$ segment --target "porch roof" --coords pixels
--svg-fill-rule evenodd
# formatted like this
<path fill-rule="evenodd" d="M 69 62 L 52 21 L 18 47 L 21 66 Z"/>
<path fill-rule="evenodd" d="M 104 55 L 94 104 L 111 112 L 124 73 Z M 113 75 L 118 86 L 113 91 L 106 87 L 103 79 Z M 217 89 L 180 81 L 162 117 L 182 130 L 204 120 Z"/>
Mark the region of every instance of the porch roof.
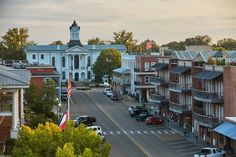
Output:
<path fill-rule="evenodd" d="M 173 73 L 182 74 L 192 69 L 191 68 L 191 67 L 182 66 L 178 66 L 176 67 L 172 70 L 169 72 Z"/>
<path fill-rule="evenodd" d="M 234 140 L 236 140 L 236 130 L 235 132 L 236 128 L 236 125 L 232 123 L 228 122 L 224 122 L 224 123 L 215 128 L 214 131 L 215 131 Z"/>
<path fill-rule="evenodd" d="M 161 69 L 162 69 L 168 66 L 168 64 L 166 63 L 157 63 L 153 65 L 152 68 Z"/>
<path fill-rule="evenodd" d="M 223 74 L 223 72 L 219 71 L 211 71 L 205 70 L 195 75 L 194 77 L 197 78 L 205 80 L 212 80 Z"/>

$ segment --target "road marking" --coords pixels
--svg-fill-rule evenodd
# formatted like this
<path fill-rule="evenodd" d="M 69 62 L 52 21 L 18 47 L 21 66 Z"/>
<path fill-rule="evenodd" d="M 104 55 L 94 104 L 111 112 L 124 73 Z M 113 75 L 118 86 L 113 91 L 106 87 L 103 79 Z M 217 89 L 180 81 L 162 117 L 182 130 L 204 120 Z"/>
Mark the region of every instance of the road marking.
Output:
<path fill-rule="evenodd" d="M 167 134 L 170 134 L 166 131 L 163 131 Z"/>
<path fill-rule="evenodd" d="M 171 133 L 176 134 L 176 132 L 172 131 L 170 131 Z"/>
<path fill-rule="evenodd" d="M 139 131 L 136 132 L 139 134 L 141 134 L 141 132 Z"/>
<path fill-rule="evenodd" d="M 146 131 L 142 131 L 146 134 L 148 133 Z"/>
<path fill-rule="evenodd" d="M 106 132 L 103 132 L 104 135 L 106 135 Z"/>
<path fill-rule="evenodd" d="M 176 141 L 178 142 L 173 142 L 167 144 L 169 145 L 173 145 L 183 143 L 188 143 L 190 141 Z"/>
<path fill-rule="evenodd" d="M 118 132 L 117 130 L 117 134 L 120 134 L 119 130 Z"/>
<path fill-rule="evenodd" d="M 112 130 L 111 132 L 110 130 L 110 134 L 113 134 Z"/>
<path fill-rule="evenodd" d="M 132 134 L 134 134 L 134 132 L 132 131 L 129 132 Z"/>
<path fill-rule="evenodd" d="M 157 134 L 153 131 L 151 131 L 152 134 Z"/>
<path fill-rule="evenodd" d="M 193 145 L 195 144 L 192 143 L 188 143 L 179 145 L 175 146 L 170 146 L 173 148 L 179 148 L 188 146 Z"/>
<path fill-rule="evenodd" d="M 97 102 L 93 101 L 93 98 L 92 100 L 87 93 L 86 93 L 90 99 L 90 100 L 94 102 L 95 105 L 109 118 L 120 130 L 124 130 L 112 117 L 109 113 L 107 113 L 100 105 L 99 106 Z M 146 149 L 141 146 L 133 137 L 128 134 L 126 134 L 127 137 L 138 147 L 139 147 L 140 150 L 148 157 L 152 157 L 151 153 L 150 155 L 149 153 Z"/>
<path fill-rule="evenodd" d="M 160 131 L 156 131 L 160 134 L 162 134 L 162 132 Z"/>
<path fill-rule="evenodd" d="M 124 131 L 123 130 L 124 134 L 128 134 L 126 133 L 128 132 Z"/>

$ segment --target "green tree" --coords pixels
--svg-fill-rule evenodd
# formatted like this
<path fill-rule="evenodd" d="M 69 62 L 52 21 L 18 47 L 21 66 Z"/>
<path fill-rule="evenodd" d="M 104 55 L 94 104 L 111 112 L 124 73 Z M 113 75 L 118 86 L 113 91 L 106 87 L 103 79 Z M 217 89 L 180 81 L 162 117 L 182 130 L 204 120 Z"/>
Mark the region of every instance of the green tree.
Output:
<path fill-rule="evenodd" d="M 106 44 L 106 42 L 102 40 L 98 37 L 91 39 L 88 40 L 88 45 L 99 45 Z"/>
<path fill-rule="evenodd" d="M 95 74 L 95 80 L 99 82 L 104 75 L 108 75 L 109 82 L 112 75 L 112 70 L 117 68 L 121 66 L 121 56 L 120 52 L 114 49 L 105 49 L 107 50 L 103 50 L 98 57 L 92 69 Z"/>
<path fill-rule="evenodd" d="M 90 157 L 94 156 L 101 157 L 108 157 L 111 145 L 107 143 L 103 143 L 101 138 L 97 135 L 92 130 L 88 130 L 84 125 L 79 125 L 79 127 L 74 127 L 74 121 L 68 121 L 66 128 L 62 132 L 58 127 L 58 126 L 52 123 L 47 123 L 44 125 L 40 124 L 36 129 L 32 129 L 26 126 L 22 126 L 17 140 L 14 148 L 12 152 L 12 157 L 23 157 L 21 156 L 28 157 L 50 157 L 54 156 L 59 157 L 65 156 L 70 157 Z"/>
<path fill-rule="evenodd" d="M 58 40 L 56 41 L 54 41 L 48 45 L 65 45 L 61 42 L 63 41 Z"/>
<path fill-rule="evenodd" d="M 184 43 L 186 44 L 184 45 L 209 45 L 212 41 L 211 37 L 207 35 L 197 35 L 197 36 L 190 38 L 186 38 Z"/>
<path fill-rule="evenodd" d="M 114 36 L 113 39 L 115 40 L 110 42 L 113 44 L 124 44 L 126 46 L 128 54 L 129 53 L 131 53 L 134 46 L 136 45 L 137 41 L 137 40 L 133 38 L 133 33 L 131 32 L 126 32 L 126 30 L 122 30 L 119 32 L 114 32 Z"/>
<path fill-rule="evenodd" d="M 225 39 L 218 40 L 217 43 L 217 47 L 224 48 L 226 50 L 236 50 L 236 40 L 235 40 L 231 38 L 223 38 Z"/>
<path fill-rule="evenodd" d="M 168 47 L 170 49 L 178 51 L 185 50 L 185 45 L 183 41 L 177 42 L 178 41 L 174 41 L 172 42 L 171 42 L 167 44 L 163 44 L 162 47 Z"/>
<path fill-rule="evenodd" d="M 25 57 L 26 57 L 23 49 L 26 45 L 34 43 L 35 42 L 30 42 L 27 40 L 29 37 L 28 33 L 28 29 L 24 28 L 11 28 L 13 29 L 9 29 L 3 37 L 2 35 L 2 40 L 0 46 L 1 44 L 4 48 L 2 54 L 3 59 L 25 59 Z"/>
<path fill-rule="evenodd" d="M 160 48 L 156 43 L 154 40 L 146 39 L 145 41 L 141 42 L 140 47 L 141 45 L 142 51 L 143 52 L 147 52 L 148 51 L 155 52 L 159 52 L 159 48 Z M 146 49 L 146 46 L 148 42 L 151 42 L 152 44 L 152 48 L 149 50 Z"/>

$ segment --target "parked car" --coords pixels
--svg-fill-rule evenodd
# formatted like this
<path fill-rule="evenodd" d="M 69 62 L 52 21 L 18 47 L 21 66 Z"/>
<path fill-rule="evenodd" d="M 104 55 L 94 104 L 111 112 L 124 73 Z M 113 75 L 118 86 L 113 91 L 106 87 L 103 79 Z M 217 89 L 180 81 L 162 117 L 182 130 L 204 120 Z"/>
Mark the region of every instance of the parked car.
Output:
<path fill-rule="evenodd" d="M 133 109 L 132 111 L 131 109 L 130 116 L 133 117 L 134 117 L 142 113 L 143 112 L 148 112 L 148 110 L 144 109 Z"/>
<path fill-rule="evenodd" d="M 144 107 L 140 106 L 131 105 L 130 107 L 129 105 L 128 111 L 129 113 L 132 112 L 133 109 L 144 109 L 142 108 Z"/>
<path fill-rule="evenodd" d="M 111 97 L 113 94 L 113 92 L 111 91 L 107 91 L 105 95 L 108 97 Z"/>
<path fill-rule="evenodd" d="M 67 101 L 68 99 L 67 89 L 63 89 L 61 92 L 61 101 Z"/>
<path fill-rule="evenodd" d="M 103 94 L 107 95 L 105 94 L 109 91 L 112 91 L 111 88 L 104 88 L 103 93 Z"/>
<path fill-rule="evenodd" d="M 154 115 L 152 115 L 148 112 L 143 112 L 141 113 L 135 117 L 137 121 L 145 121 L 146 119 L 147 118 L 152 116 Z"/>
<path fill-rule="evenodd" d="M 195 153 L 194 156 L 195 157 L 225 157 L 226 155 L 225 151 L 221 149 L 217 148 L 213 148 L 207 147 L 206 148 L 202 148 L 200 152 L 199 153 Z"/>
<path fill-rule="evenodd" d="M 100 126 L 89 126 L 91 127 L 87 127 L 87 129 L 90 129 L 96 133 L 96 135 L 100 136 L 102 138 L 102 142 L 106 141 L 105 140 L 105 136 L 102 135 L 102 130 Z"/>
<path fill-rule="evenodd" d="M 145 122 L 147 125 L 151 125 L 164 124 L 164 119 L 162 117 L 152 116 L 151 117 L 147 117 L 145 121 Z"/>
<path fill-rule="evenodd" d="M 81 116 L 77 116 L 74 121 L 75 121 L 75 126 L 77 126 L 82 123 L 82 124 L 87 125 L 91 125 L 89 126 L 94 125 L 92 124 L 96 122 L 96 118 L 94 117 L 92 117 L 85 115 Z"/>

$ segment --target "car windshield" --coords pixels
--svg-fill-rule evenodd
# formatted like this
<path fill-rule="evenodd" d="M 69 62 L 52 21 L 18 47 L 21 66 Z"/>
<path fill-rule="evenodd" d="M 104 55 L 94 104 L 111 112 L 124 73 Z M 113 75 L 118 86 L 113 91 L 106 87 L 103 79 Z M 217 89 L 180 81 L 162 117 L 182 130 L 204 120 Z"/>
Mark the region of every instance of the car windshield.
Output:
<path fill-rule="evenodd" d="M 207 154 L 210 154 L 210 150 L 208 149 L 203 149 L 202 148 L 201 153 Z"/>

